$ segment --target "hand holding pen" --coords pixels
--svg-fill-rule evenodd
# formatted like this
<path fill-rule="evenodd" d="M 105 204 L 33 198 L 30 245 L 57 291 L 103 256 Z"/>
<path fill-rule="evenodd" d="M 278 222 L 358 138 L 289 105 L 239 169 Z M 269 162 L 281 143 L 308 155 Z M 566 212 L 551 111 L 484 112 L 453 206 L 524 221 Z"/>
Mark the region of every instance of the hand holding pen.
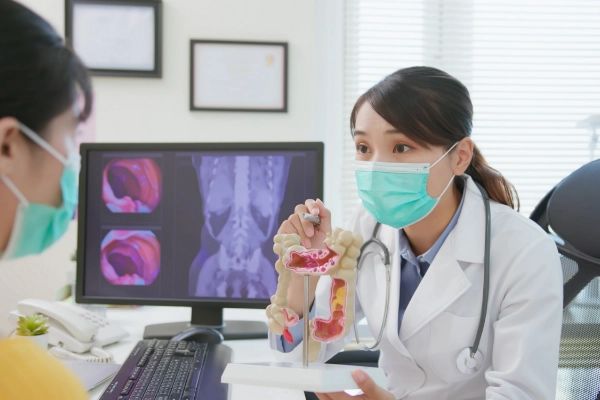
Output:
<path fill-rule="evenodd" d="M 304 204 L 297 205 L 293 213 L 287 220 L 282 223 L 278 233 L 294 233 L 300 236 L 302 245 L 307 248 L 324 248 L 323 243 L 326 237 L 326 234 L 332 232 L 331 223 L 331 214 L 320 199 L 307 199 Z"/>

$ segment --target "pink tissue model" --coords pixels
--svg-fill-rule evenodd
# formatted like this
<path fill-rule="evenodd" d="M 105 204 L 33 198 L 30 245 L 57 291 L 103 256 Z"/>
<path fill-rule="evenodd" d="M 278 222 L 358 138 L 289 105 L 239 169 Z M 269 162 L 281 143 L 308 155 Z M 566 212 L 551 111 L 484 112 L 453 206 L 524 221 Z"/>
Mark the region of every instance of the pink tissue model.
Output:
<path fill-rule="evenodd" d="M 158 276 L 160 269 L 160 245 L 157 238 L 151 231 L 143 230 L 112 230 L 105 237 L 101 245 L 101 272 L 108 282 L 114 285 L 150 285 Z"/>
<path fill-rule="evenodd" d="M 348 334 L 354 318 L 354 302 L 356 279 L 356 260 L 360 253 L 360 248 L 363 242 L 362 236 L 337 228 L 332 233 L 328 234 L 324 243 L 324 249 L 307 249 L 300 245 L 300 237 L 295 234 L 281 234 L 274 237 L 274 251 L 279 257 L 275 265 L 276 270 L 279 275 L 277 291 L 271 298 L 271 303 L 267 308 L 268 326 L 270 330 L 276 334 L 282 335 L 291 343 L 294 339 L 288 329 L 298 323 L 299 317 L 293 310 L 288 307 L 287 298 L 287 292 L 291 279 L 292 272 L 302 275 L 312 275 L 323 276 L 319 279 L 329 279 L 330 284 L 329 309 L 329 315 L 325 317 L 315 317 L 310 322 L 310 337 L 304 339 L 309 341 L 309 357 L 311 362 L 316 360 L 321 347 L 321 343 L 327 343 L 342 338 Z"/>
<path fill-rule="evenodd" d="M 107 207 L 114 213 L 149 213 L 153 211 L 160 202 L 162 191 L 162 174 L 160 168 L 154 160 L 149 158 L 135 158 L 131 159 L 117 159 L 113 160 L 104 168 L 103 175 L 103 199 Z"/>

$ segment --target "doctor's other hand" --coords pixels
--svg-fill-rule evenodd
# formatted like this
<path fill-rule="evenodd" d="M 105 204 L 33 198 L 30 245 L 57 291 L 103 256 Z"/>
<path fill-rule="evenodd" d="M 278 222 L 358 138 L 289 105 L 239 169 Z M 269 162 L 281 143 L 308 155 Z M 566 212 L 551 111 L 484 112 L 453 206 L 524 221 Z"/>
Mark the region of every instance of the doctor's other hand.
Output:
<path fill-rule="evenodd" d="M 320 199 L 307 199 L 304 204 L 300 204 L 295 207 L 294 214 L 290 215 L 288 219 L 283 222 L 278 231 L 278 234 L 297 234 L 300 236 L 302 245 L 307 248 L 324 248 L 324 242 L 327 233 L 332 232 L 331 221 L 331 214 Z M 301 216 L 305 213 L 311 214 L 320 218 L 320 224 L 317 226 Z"/>
<path fill-rule="evenodd" d="M 343 392 L 321 394 L 315 393 L 320 400 L 396 400 L 394 395 L 390 392 L 376 385 L 375 383 L 367 374 L 360 370 L 354 370 L 352 375 L 359 388 L 363 391 L 363 395 L 351 396 Z"/>

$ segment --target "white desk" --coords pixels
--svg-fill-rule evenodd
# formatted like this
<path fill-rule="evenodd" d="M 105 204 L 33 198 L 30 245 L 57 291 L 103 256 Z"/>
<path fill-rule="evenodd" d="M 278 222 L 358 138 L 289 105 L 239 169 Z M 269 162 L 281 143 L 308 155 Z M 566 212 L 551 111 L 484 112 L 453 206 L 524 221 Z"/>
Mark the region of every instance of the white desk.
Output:
<path fill-rule="evenodd" d="M 130 336 L 120 342 L 106 347 L 114 356 L 117 363 L 123 363 L 137 342 L 142 339 L 144 327 L 150 324 L 190 320 L 191 312 L 190 308 L 178 307 L 163 307 L 146 306 L 136 309 L 107 309 L 107 319 L 118 324 L 129 332 Z M 305 400 L 303 392 L 291 390 L 242 385 L 230 385 L 229 396 L 231 400 L 259 400 L 281 398 L 288 400 Z M 267 339 L 256 340 L 227 341 L 223 343 L 233 349 L 233 362 L 248 362 L 275 361 Z M 266 316 L 264 310 L 227 309 L 224 313 L 224 318 L 232 320 L 255 320 L 266 321 Z M 98 400 L 109 382 L 106 382 L 90 391 L 90 399 Z"/>

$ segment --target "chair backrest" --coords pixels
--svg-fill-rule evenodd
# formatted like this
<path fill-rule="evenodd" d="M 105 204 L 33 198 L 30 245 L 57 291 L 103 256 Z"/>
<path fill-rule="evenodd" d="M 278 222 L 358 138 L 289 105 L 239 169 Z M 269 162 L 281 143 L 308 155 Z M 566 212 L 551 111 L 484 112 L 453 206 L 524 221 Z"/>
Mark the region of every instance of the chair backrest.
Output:
<path fill-rule="evenodd" d="M 600 159 L 585 165 L 567 177 L 546 195 L 531 215 L 532 219 L 554 238 L 561 257 L 564 282 L 564 306 L 557 389 L 557 400 L 578 399 L 600 400 Z"/>

